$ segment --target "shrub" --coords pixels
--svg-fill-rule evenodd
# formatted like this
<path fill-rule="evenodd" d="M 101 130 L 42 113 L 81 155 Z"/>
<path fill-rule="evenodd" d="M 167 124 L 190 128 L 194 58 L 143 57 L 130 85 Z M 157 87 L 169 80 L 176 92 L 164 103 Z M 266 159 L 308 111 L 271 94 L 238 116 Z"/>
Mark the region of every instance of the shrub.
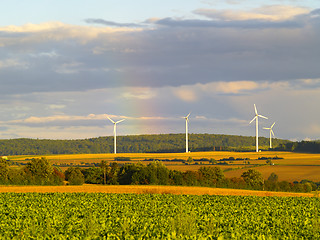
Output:
<path fill-rule="evenodd" d="M 243 173 L 241 176 L 247 184 L 250 187 L 254 189 L 261 189 L 263 185 L 264 181 L 261 173 L 258 171 L 254 169 L 249 169 L 248 171 L 244 172 Z"/>
<path fill-rule="evenodd" d="M 66 171 L 65 173 L 66 179 L 69 183 L 71 185 L 82 185 L 84 182 L 84 176 L 81 171 L 79 167 L 69 167 Z"/>

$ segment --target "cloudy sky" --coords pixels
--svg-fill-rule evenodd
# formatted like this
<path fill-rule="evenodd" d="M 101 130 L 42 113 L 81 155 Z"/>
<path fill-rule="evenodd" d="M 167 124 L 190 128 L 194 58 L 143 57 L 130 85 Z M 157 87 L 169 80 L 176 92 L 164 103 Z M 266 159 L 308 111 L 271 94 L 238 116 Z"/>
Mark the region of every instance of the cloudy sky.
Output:
<path fill-rule="evenodd" d="M 274 131 L 278 138 L 294 140 L 320 139 L 320 0 L 164 0 L 160 1 L 144 0 L 24 0 L 0 1 L 0 138 L 5 139 L 26 137 L 31 138 L 67 139 L 87 138 L 112 135 L 113 127 L 106 116 L 116 120 L 127 119 L 117 127 L 118 135 L 162 133 L 182 133 L 186 130 L 184 116 L 191 112 L 189 126 L 190 133 L 211 133 L 255 136 L 255 124 L 248 124 L 254 116 L 254 103 L 260 113 L 270 119 L 260 119 L 260 135 L 268 137 L 268 131 L 263 129 L 275 122 Z"/>

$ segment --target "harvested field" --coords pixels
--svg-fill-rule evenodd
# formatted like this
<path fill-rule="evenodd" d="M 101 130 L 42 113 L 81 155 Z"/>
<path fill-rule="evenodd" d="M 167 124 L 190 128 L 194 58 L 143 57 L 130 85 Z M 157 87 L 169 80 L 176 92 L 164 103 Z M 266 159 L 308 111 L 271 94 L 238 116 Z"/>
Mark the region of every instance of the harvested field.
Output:
<path fill-rule="evenodd" d="M 140 161 L 146 159 L 182 159 L 186 160 L 188 157 L 192 157 L 194 159 L 206 158 L 208 159 L 212 158 L 216 160 L 232 157 L 237 158 L 250 158 L 250 162 L 254 161 L 260 157 L 280 157 L 285 159 L 273 160 L 276 164 L 303 165 L 320 165 L 320 154 L 306 154 L 302 153 L 282 152 L 278 152 L 270 151 L 255 153 L 257 152 L 228 152 L 215 151 L 211 152 L 202 152 L 180 153 L 118 153 L 117 155 L 109 153 L 103 154 L 81 154 L 59 155 L 50 155 L 44 156 L 50 160 L 54 163 L 66 163 L 95 162 L 99 162 L 102 160 L 113 161 L 115 157 L 128 157 L 134 161 Z M 9 158 L 16 161 L 21 161 L 27 158 L 38 157 L 42 156 L 13 156 Z M 259 162 L 264 161 L 264 160 L 256 160 Z"/>
<path fill-rule="evenodd" d="M 85 165 L 85 163 L 98 163 L 104 160 L 109 162 L 113 162 L 115 157 L 129 157 L 132 161 L 120 161 L 117 163 L 136 163 L 149 164 L 150 162 L 142 160 L 147 159 L 181 159 L 185 160 L 190 157 L 194 159 L 199 159 L 203 158 L 219 160 L 222 159 L 227 159 L 231 157 L 244 159 L 249 158 L 246 163 L 250 162 L 249 166 L 256 165 L 266 164 L 266 160 L 256 160 L 260 157 L 269 158 L 279 157 L 284 159 L 274 159 L 270 160 L 276 165 L 252 166 L 256 169 L 261 172 L 266 179 L 273 172 L 279 176 L 279 180 L 294 181 L 300 181 L 304 179 L 312 180 L 316 182 L 320 181 L 320 154 L 312 154 L 285 152 L 265 151 L 257 153 L 255 152 L 230 152 L 214 151 L 210 152 L 173 153 L 119 153 L 116 155 L 111 153 L 105 154 L 82 154 L 60 155 L 50 155 L 44 156 L 54 164 L 62 164 Z M 225 160 L 229 165 L 208 165 L 208 161 L 201 164 L 186 165 L 181 162 L 171 161 L 162 162 L 171 170 L 187 171 L 189 170 L 194 171 L 198 170 L 201 166 L 216 166 L 222 168 L 223 170 L 230 169 L 234 169 L 230 171 L 225 172 L 226 177 L 240 177 L 243 171 L 248 170 L 248 164 L 244 165 L 244 161 L 238 160 L 231 161 Z M 24 159 L 35 157 L 42 157 L 40 156 L 12 156 L 9 158 L 15 161 L 28 162 Z M 68 167 L 61 166 L 61 170 L 66 170 Z"/>
<path fill-rule="evenodd" d="M 274 166 L 269 165 L 265 165 L 265 166 L 254 167 L 253 169 L 255 169 L 262 173 L 263 176 L 266 180 L 270 175 L 273 172 L 278 175 L 279 179 L 279 181 L 300 181 L 306 179 L 316 182 L 320 182 L 320 166 L 298 166 L 272 165 Z M 236 177 L 240 177 L 243 172 L 248 170 L 248 168 L 243 168 L 245 169 L 241 169 L 230 171 L 224 172 L 224 173 L 227 178 Z"/>
<path fill-rule="evenodd" d="M 307 193 L 300 193 L 278 192 L 256 191 L 249 190 L 231 189 L 216 188 L 198 187 L 167 186 L 154 186 L 132 185 L 120 185 L 122 186 L 109 185 L 105 186 L 101 185 L 90 185 L 86 184 L 81 186 L 0 186 L 0 192 L 14 192 L 18 193 L 33 192 L 43 193 L 56 192 L 77 192 L 100 193 L 127 193 L 150 194 L 176 194 L 199 195 L 227 195 L 250 196 L 273 196 L 290 197 L 294 196 L 313 197 L 315 194 Z"/>
<path fill-rule="evenodd" d="M 183 164 L 167 165 L 165 162 L 166 167 L 171 170 L 176 170 L 185 172 L 186 171 L 195 171 L 199 169 L 201 167 L 205 167 L 203 166 L 210 167 L 218 167 L 222 169 L 222 170 L 231 169 L 240 169 L 245 166 L 243 165 L 207 165 L 209 164 L 201 165 L 187 165 Z"/>

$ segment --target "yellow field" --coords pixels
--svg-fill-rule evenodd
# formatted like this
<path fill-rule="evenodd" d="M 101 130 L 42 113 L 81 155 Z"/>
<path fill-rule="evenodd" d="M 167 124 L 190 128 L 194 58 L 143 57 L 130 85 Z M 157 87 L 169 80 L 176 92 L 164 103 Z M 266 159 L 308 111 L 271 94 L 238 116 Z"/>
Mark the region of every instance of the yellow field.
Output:
<path fill-rule="evenodd" d="M 222 170 L 231 169 L 229 168 L 236 169 L 241 168 L 244 166 L 236 165 L 187 165 L 183 164 L 167 165 L 166 163 L 166 167 L 171 170 L 176 170 L 185 172 L 186 171 L 195 171 L 199 169 L 200 167 L 207 166 L 216 166 L 222 169 Z"/>
<path fill-rule="evenodd" d="M 0 192 L 15 192 L 19 193 L 34 192 L 42 193 L 55 192 L 76 192 L 99 193 L 127 193 L 150 194 L 177 194 L 200 195 L 231 195 L 254 196 L 276 196 L 287 197 L 291 196 L 296 197 L 300 196 L 309 197 L 313 197 L 316 195 L 309 193 L 299 193 L 277 192 L 258 191 L 235 189 L 210 188 L 204 187 L 192 187 L 170 186 L 144 186 L 124 185 L 120 186 L 110 185 L 83 185 L 81 186 L 0 186 Z"/>
<path fill-rule="evenodd" d="M 305 179 L 310 180 L 315 182 L 319 182 L 320 180 L 320 166 L 287 166 L 279 165 L 280 166 L 275 165 L 273 166 L 267 165 L 263 166 L 253 168 L 255 169 L 262 173 L 263 176 L 266 180 L 270 175 L 273 172 L 277 174 L 279 178 L 279 181 L 287 181 L 291 182 L 296 181 L 300 181 Z M 249 169 L 237 169 L 239 170 L 228 171 L 224 173 L 227 178 L 236 177 L 240 177 L 242 173 Z"/>
<path fill-rule="evenodd" d="M 268 157 L 273 157 L 275 156 L 287 158 L 289 156 L 293 158 L 302 158 L 298 156 L 293 155 L 299 155 L 295 153 L 281 152 L 262 152 L 258 153 L 254 152 L 230 152 L 214 151 L 212 152 L 202 152 L 180 153 L 117 153 L 116 155 L 111 153 L 103 154 L 77 154 L 55 155 L 49 155 L 45 156 L 50 160 L 55 161 L 85 161 L 113 160 L 115 156 L 116 157 L 129 157 L 133 160 L 140 160 L 152 158 L 163 159 L 172 159 L 176 158 L 181 159 L 187 159 L 189 156 L 195 159 L 204 158 L 213 158 L 217 160 L 228 157 L 256 159 L 261 156 Z M 24 160 L 26 157 L 31 158 L 40 156 L 14 156 L 14 160 Z M 312 155 L 317 155 L 320 161 L 320 154 L 309 154 Z M 306 155 L 305 153 L 301 155 Z"/>
<path fill-rule="evenodd" d="M 189 156 L 195 159 L 205 158 L 218 160 L 231 157 L 238 158 L 250 158 L 250 164 L 265 164 L 266 160 L 256 160 L 260 157 L 273 157 L 277 156 L 285 159 L 271 160 L 275 165 L 272 166 L 268 165 L 254 168 L 261 172 L 266 179 L 273 171 L 279 176 L 279 180 L 294 181 L 299 181 L 304 179 L 308 179 L 316 182 L 320 181 L 320 154 L 290 153 L 292 152 L 276 152 L 270 151 L 255 153 L 257 152 L 230 152 L 214 151 L 212 152 L 202 152 L 180 153 L 128 153 L 108 154 L 83 154 L 61 155 L 52 155 L 44 156 L 47 158 L 54 164 L 72 163 L 77 165 L 83 163 L 98 163 L 102 160 L 113 161 L 115 157 L 130 157 L 132 163 L 140 162 L 147 165 L 150 162 L 143 162 L 142 160 L 151 158 L 156 159 L 188 159 Z M 230 165 L 214 165 L 222 168 L 223 169 L 237 169 L 235 170 L 225 172 L 226 177 L 240 177 L 243 171 L 247 170 L 247 168 L 243 169 L 245 166 L 243 161 L 227 161 Z M 180 162 L 163 162 L 168 168 L 182 171 L 195 170 L 204 165 L 186 165 Z M 42 156 L 12 156 L 11 159 L 15 161 L 23 161 L 27 158 L 38 157 Z M 208 164 L 208 162 L 203 163 Z"/>

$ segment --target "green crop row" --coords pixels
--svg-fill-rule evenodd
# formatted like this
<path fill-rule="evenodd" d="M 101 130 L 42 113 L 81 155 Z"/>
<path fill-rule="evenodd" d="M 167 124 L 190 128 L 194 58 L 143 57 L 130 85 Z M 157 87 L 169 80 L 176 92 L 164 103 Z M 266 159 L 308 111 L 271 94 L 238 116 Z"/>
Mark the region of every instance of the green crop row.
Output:
<path fill-rule="evenodd" d="M 320 198 L 286 197 L 222 196 L 205 196 L 157 194 L 113 194 L 91 193 L 0 193 L 0 239 L 7 239 L 320 239 Z"/>

